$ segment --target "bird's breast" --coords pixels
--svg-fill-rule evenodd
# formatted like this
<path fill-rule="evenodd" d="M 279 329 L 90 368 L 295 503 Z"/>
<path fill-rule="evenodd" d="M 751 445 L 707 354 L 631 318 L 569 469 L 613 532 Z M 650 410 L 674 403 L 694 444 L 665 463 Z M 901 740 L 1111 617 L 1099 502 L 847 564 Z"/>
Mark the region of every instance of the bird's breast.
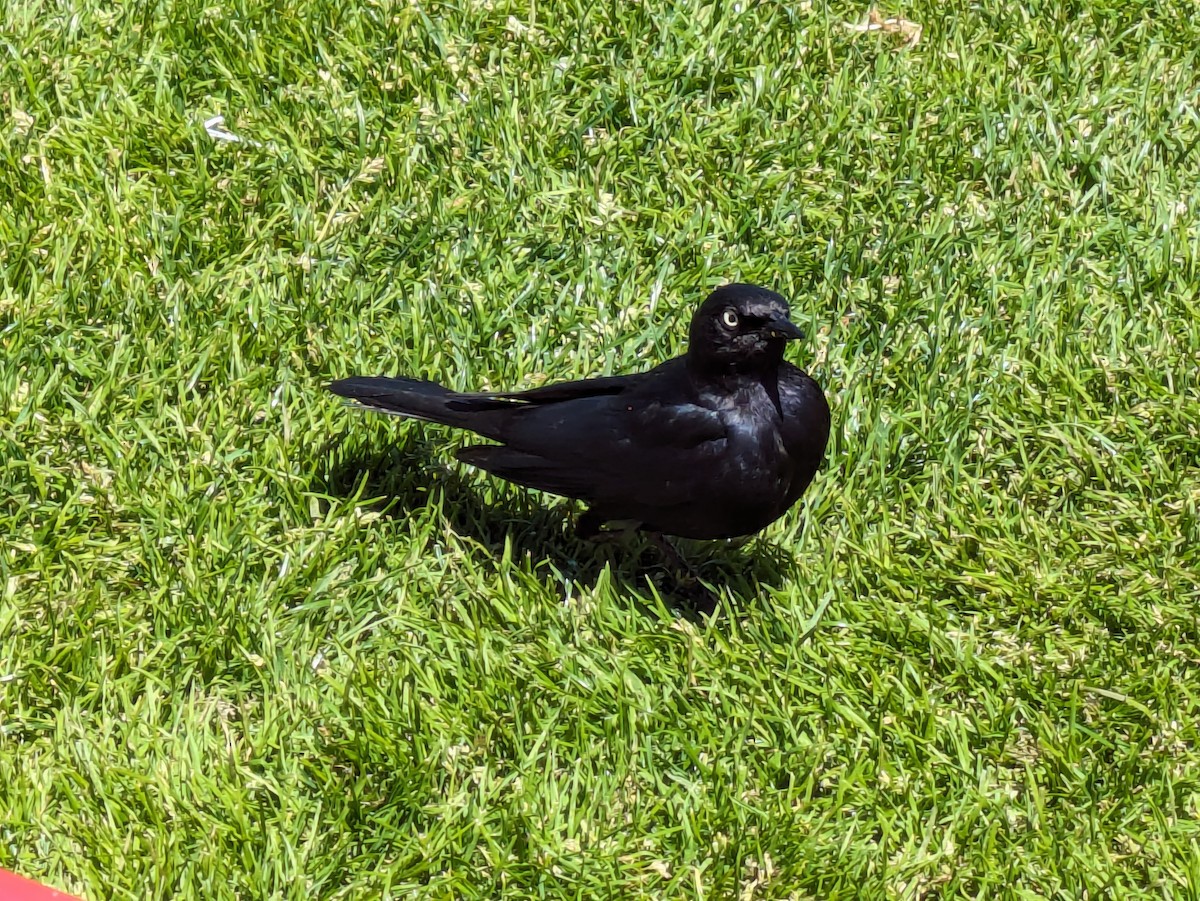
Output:
<path fill-rule="evenodd" d="M 724 412 L 727 440 L 722 455 L 722 478 L 714 481 L 713 488 L 733 514 L 751 519 L 767 518 L 767 522 L 782 512 L 778 507 L 790 488 L 794 468 L 784 443 L 779 411 L 768 399 L 752 395 L 739 397 Z"/>

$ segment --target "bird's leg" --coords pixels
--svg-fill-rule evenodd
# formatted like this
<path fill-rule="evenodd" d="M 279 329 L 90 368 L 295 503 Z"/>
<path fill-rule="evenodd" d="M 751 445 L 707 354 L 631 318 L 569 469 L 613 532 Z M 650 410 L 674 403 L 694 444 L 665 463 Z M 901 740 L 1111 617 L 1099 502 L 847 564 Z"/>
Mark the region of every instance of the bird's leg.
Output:
<path fill-rule="evenodd" d="M 603 534 L 604 518 L 593 509 L 588 509 L 583 512 L 576 522 L 575 531 L 577 537 L 583 540 L 592 541 L 598 540 Z"/>
<path fill-rule="evenodd" d="M 694 612 L 710 616 L 715 610 L 718 602 L 718 596 L 702 582 L 698 572 L 662 533 L 647 530 L 646 535 L 665 560 L 668 569 L 672 570 L 678 584 L 678 588 L 686 603 Z M 595 543 L 608 543 L 621 540 L 631 532 L 637 530 L 640 523 L 633 521 L 612 521 L 592 508 L 582 514 L 577 521 L 575 531 L 578 538 Z"/>
<path fill-rule="evenodd" d="M 698 581 L 699 577 L 697 572 L 670 541 L 666 536 L 658 532 L 646 532 L 647 536 L 667 560 L 669 564 L 677 570 L 687 574 L 690 579 Z"/>
<path fill-rule="evenodd" d="M 658 532 L 647 532 L 648 537 L 675 570 L 677 575 L 683 574 L 684 578 L 680 580 L 680 587 L 688 603 L 695 612 L 710 615 L 714 612 L 719 599 L 715 593 L 704 584 L 697 571 L 683 556 L 667 537 Z"/>

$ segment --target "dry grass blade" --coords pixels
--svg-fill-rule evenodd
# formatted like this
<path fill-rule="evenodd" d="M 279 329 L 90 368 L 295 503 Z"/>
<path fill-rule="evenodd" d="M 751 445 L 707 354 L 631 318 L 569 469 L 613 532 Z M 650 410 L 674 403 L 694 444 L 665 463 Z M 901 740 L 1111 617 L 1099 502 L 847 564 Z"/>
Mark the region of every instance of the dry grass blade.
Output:
<path fill-rule="evenodd" d="M 876 8 L 871 8 L 865 20 L 858 23 L 843 23 L 848 30 L 856 33 L 879 32 L 890 35 L 899 43 L 900 47 L 909 48 L 916 46 L 920 39 L 922 32 L 922 25 L 902 17 L 894 17 L 884 18 Z"/>

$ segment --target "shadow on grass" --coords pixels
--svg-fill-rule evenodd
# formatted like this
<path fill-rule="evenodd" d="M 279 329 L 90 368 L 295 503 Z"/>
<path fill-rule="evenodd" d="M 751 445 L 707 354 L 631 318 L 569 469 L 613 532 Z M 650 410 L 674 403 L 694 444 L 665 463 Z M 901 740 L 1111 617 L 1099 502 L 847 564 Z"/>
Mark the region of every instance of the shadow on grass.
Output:
<path fill-rule="evenodd" d="M 451 530 L 488 550 L 495 570 L 509 543 L 513 560 L 529 556 L 548 584 L 560 585 L 564 578 L 586 586 L 595 585 L 607 567 L 618 593 L 646 611 L 637 589 L 651 579 L 663 600 L 680 615 L 690 618 L 714 613 L 719 602 L 716 593 L 675 572 L 651 541 L 637 533 L 599 542 L 580 539 L 574 535 L 575 519 L 582 505 L 512 487 L 495 502 L 486 500 L 478 482 L 467 477 L 467 467 L 443 456 L 422 439 L 348 455 L 343 453 L 340 439 L 334 437 L 320 452 L 332 461 L 323 487 L 333 497 L 373 499 L 383 515 L 402 520 L 418 509 L 438 505 Z M 714 590 L 728 589 L 736 603 L 754 602 L 762 585 L 777 586 L 783 582 L 790 559 L 779 546 L 755 538 L 740 543 L 676 541 L 679 551 Z"/>

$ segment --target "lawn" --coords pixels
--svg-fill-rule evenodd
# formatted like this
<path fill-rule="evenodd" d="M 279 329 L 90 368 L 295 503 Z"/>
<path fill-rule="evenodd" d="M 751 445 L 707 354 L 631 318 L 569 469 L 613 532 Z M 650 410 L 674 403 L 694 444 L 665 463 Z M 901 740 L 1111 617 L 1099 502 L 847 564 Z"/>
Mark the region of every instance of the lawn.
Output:
<path fill-rule="evenodd" d="M 1200 895 L 1200 88 L 1200 24 L 1193 3 L 1123 0 L 918 4 L 881 10 L 922 26 L 916 43 L 887 28 L 861 30 L 868 6 L 803 2 L 235 0 L 229 3 L 6 0 L 0 17 L 0 865 L 92 899 L 199 898 L 1184 898 Z M 683 617 L 647 543 L 594 548 L 571 536 L 577 505 L 509 486 L 451 461 L 461 433 L 349 410 L 322 387 L 343 374 L 417 373 L 462 388 L 510 387 L 645 368 L 682 350 L 688 316 L 710 288 L 736 279 L 782 291 L 809 337 L 788 352 L 824 385 L 835 419 L 826 464 L 801 505 L 749 543 L 684 548 L 721 597 L 715 617 Z"/>

